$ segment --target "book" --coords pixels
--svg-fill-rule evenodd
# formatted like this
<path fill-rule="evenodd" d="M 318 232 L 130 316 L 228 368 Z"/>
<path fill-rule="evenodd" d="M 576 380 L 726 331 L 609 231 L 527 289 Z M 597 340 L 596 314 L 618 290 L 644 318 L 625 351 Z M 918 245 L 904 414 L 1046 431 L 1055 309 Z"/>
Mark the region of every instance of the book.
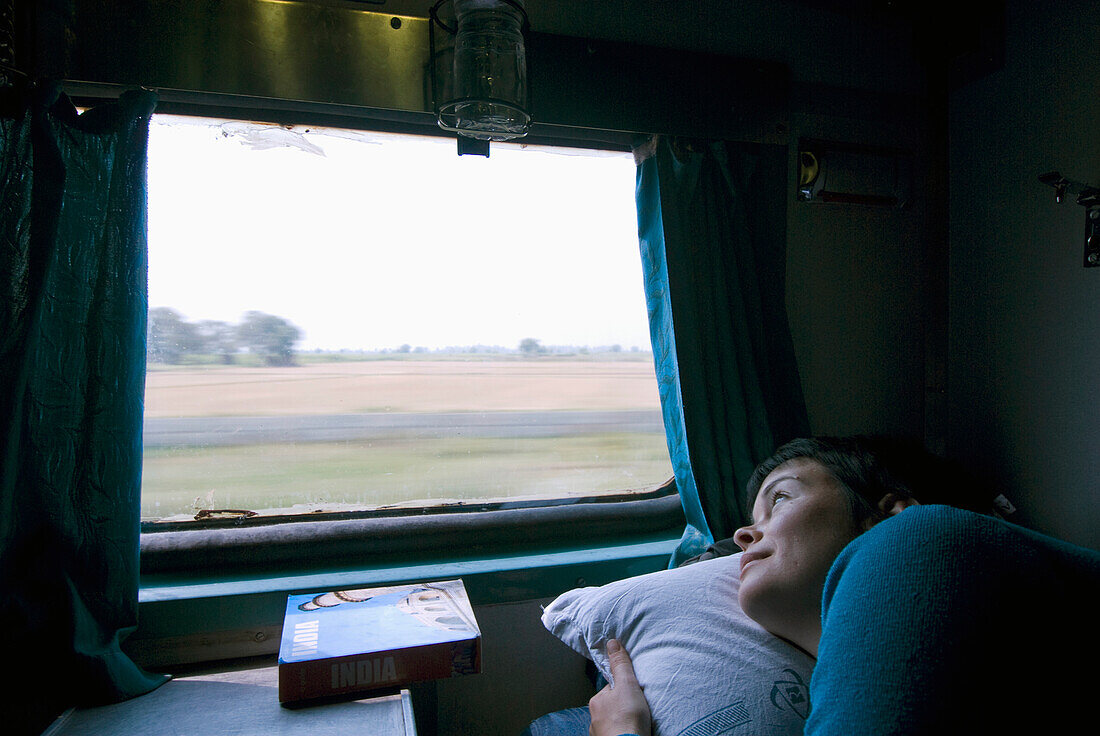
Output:
<path fill-rule="evenodd" d="M 380 689 L 394 689 L 411 683 L 480 672 L 480 632 L 461 579 L 426 583 L 288 596 L 278 660 L 279 700 L 283 704 L 367 694 Z"/>

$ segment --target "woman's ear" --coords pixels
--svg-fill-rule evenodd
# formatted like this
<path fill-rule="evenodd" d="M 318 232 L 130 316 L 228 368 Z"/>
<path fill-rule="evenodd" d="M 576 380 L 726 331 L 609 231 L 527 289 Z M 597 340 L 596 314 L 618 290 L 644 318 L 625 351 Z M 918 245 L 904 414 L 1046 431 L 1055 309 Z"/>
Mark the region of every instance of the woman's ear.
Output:
<path fill-rule="evenodd" d="M 876 524 L 899 513 L 910 506 L 920 504 L 917 500 L 901 493 L 889 492 L 880 499 L 877 505 L 878 515 L 867 516 L 862 523 L 862 530 L 867 531 Z"/>
<path fill-rule="evenodd" d="M 887 517 L 894 516 L 910 506 L 919 505 L 918 501 L 910 496 L 903 495 L 898 493 L 891 492 L 884 495 L 878 503 L 878 510 Z"/>

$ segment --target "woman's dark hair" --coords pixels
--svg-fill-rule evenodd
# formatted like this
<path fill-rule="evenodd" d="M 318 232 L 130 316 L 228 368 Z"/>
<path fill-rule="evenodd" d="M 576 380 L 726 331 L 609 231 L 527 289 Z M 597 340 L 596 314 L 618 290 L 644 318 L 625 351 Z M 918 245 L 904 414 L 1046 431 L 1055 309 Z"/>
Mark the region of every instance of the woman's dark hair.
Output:
<path fill-rule="evenodd" d="M 764 479 L 780 465 L 799 458 L 816 461 L 826 468 L 841 485 L 846 492 L 854 519 L 858 522 L 883 516 L 876 505 L 888 492 L 914 499 L 923 504 L 944 504 L 984 513 L 988 512 L 991 495 L 960 467 L 933 454 L 914 441 L 900 438 L 858 436 L 854 437 L 819 437 L 795 439 L 782 446 L 770 457 L 759 465 L 746 484 L 749 515 Z"/>

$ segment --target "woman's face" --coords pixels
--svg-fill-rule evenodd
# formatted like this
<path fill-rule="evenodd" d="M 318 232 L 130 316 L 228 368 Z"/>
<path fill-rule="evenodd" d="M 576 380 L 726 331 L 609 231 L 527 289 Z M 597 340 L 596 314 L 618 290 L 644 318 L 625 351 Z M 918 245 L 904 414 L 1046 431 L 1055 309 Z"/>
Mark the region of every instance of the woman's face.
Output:
<path fill-rule="evenodd" d="M 847 498 L 841 485 L 824 466 L 813 460 L 799 458 L 779 465 L 764 481 L 753 507 L 753 524 L 735 532 L 735 540 L 742 550 L 739 600 L 745 613 L 773 633 L 789 640 L 816 655 L 817 640 L 820 635 L 820 606 L 826 574 L 840 551 L 861 531 L 853 518 Z"/>

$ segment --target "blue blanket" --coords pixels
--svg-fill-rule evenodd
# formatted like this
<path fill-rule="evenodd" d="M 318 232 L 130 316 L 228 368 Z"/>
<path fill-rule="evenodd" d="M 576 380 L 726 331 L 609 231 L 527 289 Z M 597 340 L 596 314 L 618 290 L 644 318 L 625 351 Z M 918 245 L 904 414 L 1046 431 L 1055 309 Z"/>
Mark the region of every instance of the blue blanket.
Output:
<path fill-rule="evenodd" d="M 1006 522 L 944 506 L 916 506 L 876 526 L 846 547 L 828 574 L 823 601 L 823 632 L 811 685 L 812 712 L 804 732 L 810 736 L 866 734 L 1071 733 L 1082 723 L 1093 722 L 1100 648 L 1096 602 L 1100 588 L 1100 553 L 1065 543 Z"/>

